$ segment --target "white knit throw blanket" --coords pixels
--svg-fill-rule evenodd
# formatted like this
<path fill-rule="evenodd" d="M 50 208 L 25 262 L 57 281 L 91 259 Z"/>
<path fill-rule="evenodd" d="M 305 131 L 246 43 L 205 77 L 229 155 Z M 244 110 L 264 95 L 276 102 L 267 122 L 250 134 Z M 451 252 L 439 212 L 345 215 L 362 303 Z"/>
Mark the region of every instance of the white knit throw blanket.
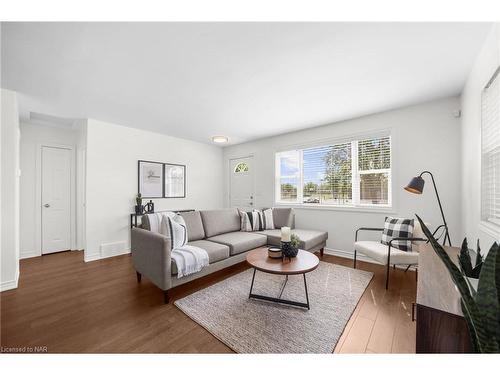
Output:
<path fill-rule="evenodd" d="M 177 248 L 172 249 L 171 256 L 176 264 L 178 272 L 176 277 L 180 278 L 200 271 L 209 264 L 209 259 L 208 254 L 205 250 L 198 247 L 193 246 L 189 245 L 184 245 L 184 246 Z"/>
<path fill-rule="evenodd" d="M 209 265 L 209 260 L 208 253 L 204 249 L 187 244 L 188 235 L 187 232 L 187 228 L 184 219 L 179 215 L 172 212 L 166 212 L 162 214 L 159 232 L 171 238 L 172 249 L 171 252 L 171 258 L 175 263 L 177 267 L 177 279 L 200 271 L 205 267 Z"/>

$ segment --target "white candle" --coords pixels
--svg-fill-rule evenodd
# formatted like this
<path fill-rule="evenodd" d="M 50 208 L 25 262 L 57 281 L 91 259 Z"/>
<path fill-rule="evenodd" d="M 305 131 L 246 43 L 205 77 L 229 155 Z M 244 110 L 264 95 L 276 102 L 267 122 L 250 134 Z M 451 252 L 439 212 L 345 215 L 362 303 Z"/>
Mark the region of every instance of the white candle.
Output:
<path fill-rule="evenodd" d="M 290 227 L 282 227 L 281 230 L 281 241 L 284 242 L 290 242 L 291 238 L 291 231 Z"/>

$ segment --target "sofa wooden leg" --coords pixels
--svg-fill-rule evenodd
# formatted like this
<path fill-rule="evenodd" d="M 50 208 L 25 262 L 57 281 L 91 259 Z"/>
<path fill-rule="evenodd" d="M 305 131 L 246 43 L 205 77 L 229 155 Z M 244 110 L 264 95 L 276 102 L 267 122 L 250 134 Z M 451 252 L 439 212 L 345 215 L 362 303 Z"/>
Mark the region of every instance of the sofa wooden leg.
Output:
<path fill-rule="evenodd" d="M 324 248 L 321 248 L 320 251 L 320 256 L 323 257 L 324 253 Z"/>
<path fill-rule="evenodd" d="M 140 283 L 141 281 L 142 275 L 138 272 L 136 270 L 137 282 Z"/>
<path fill-rule="evenodd" d="M 164 303 L 167 304 L 169 303 L 169 295 L 168 290 L 164 290 L 166 291 L 163 291 L 164 297 Z"/>

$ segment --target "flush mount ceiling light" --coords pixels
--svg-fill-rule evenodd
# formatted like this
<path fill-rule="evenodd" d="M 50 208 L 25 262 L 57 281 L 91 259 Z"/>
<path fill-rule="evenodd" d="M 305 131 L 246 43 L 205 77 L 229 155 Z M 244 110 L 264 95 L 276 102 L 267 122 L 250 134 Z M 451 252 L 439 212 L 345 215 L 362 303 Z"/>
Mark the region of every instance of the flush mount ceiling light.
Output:
<path fill-rule="evenodd" d="M 228 137 L 224 136 L 213 136 L 212 138 L 212 142 L 217 143 L 227 143 L 228 141 Z"/>

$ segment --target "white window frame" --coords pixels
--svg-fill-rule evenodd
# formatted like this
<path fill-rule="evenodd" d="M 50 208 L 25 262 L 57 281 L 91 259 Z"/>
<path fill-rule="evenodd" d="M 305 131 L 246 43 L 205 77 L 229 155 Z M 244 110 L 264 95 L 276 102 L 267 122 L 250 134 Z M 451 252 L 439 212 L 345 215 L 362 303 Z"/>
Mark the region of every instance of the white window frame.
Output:
<path fill-rule="evenodd" d="M 381 134 L 373 134 L 359 135 L 346 140 L 337 139 L 326 143 L 322 142 L 320 144 L 308 145 L 304 147 L 284 150 L 275 152 L 275 194 L 274 199 L 275 205 L 289 206 L 320 209 L 360 210 L 379 211 L 388 212 L 393 209 L 392 188 L 393 173 L 392 170 L 393 166 L 392 153 L 392 137 L 389 131 Z M 347 143 L 351 142 L 352 184 L 352 204 L 344 205 L 334 205 L 311 203 L 303 203 L 303 188 L 304 184 L 303 175 L 303 150 L 329 145 Z M 358 141 L 373 138 L 378 138 L 380 137 L 389 137 L 390 151 L 390 158 L 391 168 L 359 171 L 358 158 Z M 299 156 L 299 183 L 297 189 L 297 198 L 296 202 L 284 201 L 280 201 L 281 191 L 280 158 L 277 156 L 287 153 L 297 152 Z M 372 174 L 375 173 L 388 173 L 388 204 L 364 204 L 360 203 L 360 176 L 363 174 Z"/>
<path fill-rule="evenodd" d="M 483 146 L 483 126 L 484 122 L 483 115 L 483 101 L 484 95 L 486 91 L 495 80 L 500 80 L 500 66 L 499 66 L 485 85 L 481 93 L 481 143 L 480 141 L 481 173 L 480 204 L 480 225 L 484 231 L 488 233 L 493 236 L 500 236 L 500 221 L 495 218 L 489 218 L 485 220 L 483 210 L 484 205 L 483 198 L 484 200 L 483 182 L 483 164 L 482 166 L 483 159 Z M 500 81 L 495 83 L 500 84 Z"/>

